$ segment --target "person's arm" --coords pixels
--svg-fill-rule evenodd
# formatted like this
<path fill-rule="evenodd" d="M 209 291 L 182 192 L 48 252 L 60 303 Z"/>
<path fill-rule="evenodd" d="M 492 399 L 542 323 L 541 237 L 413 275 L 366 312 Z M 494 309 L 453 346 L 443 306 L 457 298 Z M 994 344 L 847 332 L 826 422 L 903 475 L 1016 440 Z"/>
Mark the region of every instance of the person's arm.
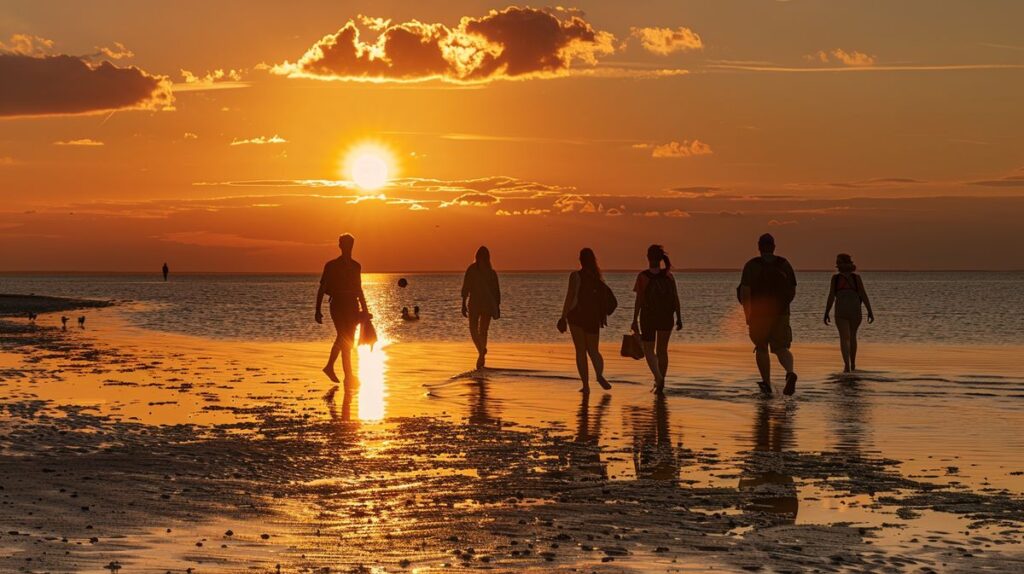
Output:
<path fill-rule="evenodd" d="M 496 306 L 500 308 L 501 302 L 501 293 L 499 280 L 498 275 L 496 271 L 492 270 L 492 286 L 495 304 Z"/>
<path fill-rule="evenodd" d="M 461 312 L 464 317 L 468 317 L 467 301 L 470 294 L 470 287 L 472 266 L 469 266 L 464 275 L 464 279 L 461 291 Z"/>
<path fill-rule="evenodd" d="M 316 322 L 322 324 L 323 320 L 322 307 L 322 303 L 325 293 L 324 287 L 322 283 L 318 288 L 318 290 L 316 298 L 315 313 L 314 317 Z"/>
<path fill-rule="evenodd" d="M 747 324 L 749 324 L 751 315 L 752 305 L 752 291 L 750 285 L 750 275 L 752 272 L 750 269 L 750 262 L 744 268 L 741 275 L 740 292 L 740 299 L 744 310 L 745 320 Z"/>
<path fill-rule="evenodd" d="M 568 314 L 576 304 L 580 285 L 580 278 L 578 272 L 572 272 L 569 277 L 568 287 L 563 306 L 561 317 L 562 319 L 566 319 Z"/>
<path fill-rule="evenodd" d="M 830 282 L 830 287 L 823 319 L 825 325 L 830 325 L 830 314 L 836 298 L 836 291 L 835 287 L 836 283 L 836 276 L 833 276 Z"/>
<path fill-rule="evenodd" d="M 675 298 L 674 302 L 675 306 L 674 310 L 676 317 L 676 331 L 682 330 L 683 323 L 682 318 L 681 311 L 681 307 L 677 283 L 676 282 L 673 275 L 672 278 L 672 285 Z"/>
<path fill-rule="evenodd" d="M 363 313 L 369 313 L 362 284 L 361 266 L 356 262 L 357 276 L 357 287 L 358 285 L 357 298 L 358 302 Z"/>
<path fill-rule="evenodd" d="M 320 281 L 316 298 L 315 311 L 314 317 L 316 322 L 320 324 L 323 322 L 322 305 L 323 298 L 326 293 L 325 288 L 325 284 L 327 276 L 327 265 L 325 265 Z"/>
<path fill-rule="evenodd" d="M 642 273 L 637 277 L 637 279 L 634 287 L 635 297 L 632 322 L 631 323 L 631 329 L 636 333 L 640 332 L 639 331 L 638 319 L 642 303 L 642 298 L 644 287 L 641 283 Z"/>
<path fill-rule="evenodd" d="M 861 298 L 868 312 L 868 323 L 874 323 L 874 316 L 871 304 L 861 279 L 859 275 L 855 275 L 855 278 Z"/>

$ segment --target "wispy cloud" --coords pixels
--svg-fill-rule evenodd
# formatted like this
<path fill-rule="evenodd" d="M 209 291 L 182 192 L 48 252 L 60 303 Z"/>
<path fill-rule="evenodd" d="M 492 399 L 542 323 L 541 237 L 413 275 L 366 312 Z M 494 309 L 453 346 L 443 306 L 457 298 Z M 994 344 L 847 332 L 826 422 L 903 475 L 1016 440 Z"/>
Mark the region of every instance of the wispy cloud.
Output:
<path fill-rule="evenodd" d="M 234 139 L 230 142 L 229 146 L 250 145 L 257 145 L 280 144 L 287 143 L 287 140 L 275 134 L 275 135 L 267 137 L 268 136 L 261 136 L 245 139 Z"/>
<path fill-rule="evenodd" d="M 851 72 L 855 73 L 868 72 L 931 72 L 952 71 L 1024 69 L 1024 64 L 987 64 L 913 65 L 884 65 L 860 66 L 796 67 L 772 65 L 716 64 L 709 64 L 708 68 L 723 70 L 774 73 L 844 73 Z"/>
<path fill-rule="evenodd" d="M 662 144 L 654 144 L 646 143 L 633 145 L 633 149 L 651 150 L 651 156 L 654 158 L 681 158 L 713 154 L 713 151 L 709 145 L 699 140 L 695 139 L 694 140 L 672 141 Z"/>
<path fill-rule="evenodd" d="M 92 147 L 105 146 L 104 142 L 87 138 L 81 138 L 79 139 L 53 141 L 53 145 L 58 146 L 77 146 Z"/>
<path fill-rule="evenodd" d="M 704 45 L 701 37 L 690 29 L 685 27 L 675 28 L 644 27 L 640 28 L 634 27 L 631 31 L 631 35 L 639 39 L 643 48 L 648 51 L 660 55 L 667 55 L 676 52 L 703 50 Z"/>
<path fill-rule="evenodd" d="M 242 70 L 228 69 L 215 69 L 202 75 L 198 75 L 188 70 L 180 70 L 183 81 L 172 85 L 172 89 L 176 92 L 198 91 L 241 88 L 249 87 L 250 83 L 242 81 Z"/>

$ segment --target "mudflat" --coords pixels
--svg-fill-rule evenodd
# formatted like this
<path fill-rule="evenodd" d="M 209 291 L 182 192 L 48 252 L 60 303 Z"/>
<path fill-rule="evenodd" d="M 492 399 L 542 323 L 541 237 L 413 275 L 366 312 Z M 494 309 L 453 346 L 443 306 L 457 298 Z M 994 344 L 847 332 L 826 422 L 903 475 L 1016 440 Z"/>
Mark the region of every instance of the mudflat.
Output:
<path fill-rule="evenodd" d="M 61 331 L 55 315 L 41 315 L 34 326 L 10 317 L 0 324 L 0 570 L 38 572 L 382 572 L 475 569 L 551 571 L 809 571 L 838 572 L 1021 571 L 1024 567 L 1024 437 L 1024 384 L 1017 347 L 862 345 L 862 372 L 843 376 L 837 349 L 830 345 L 796 345 L 799 392 L 794 398 L 759 398 L 751 348 L 740 345 L 674 345 L 666 397 L 652 396 L 644 364 L 617 357 L 617 340 L 604 345 L 612 391 L 580 394 L 570 343 L 493 345 L 488 370 L 471 371 L 475 356 L 469 343 L 400 343 L 359 349 L 359 387 L 324 397 L 330 386 L 319 371 L 327 349 L 321 344 L 226 341 L 156 333 L 131 327 L 114 308 L 89 308 L 87 328 Z"/>

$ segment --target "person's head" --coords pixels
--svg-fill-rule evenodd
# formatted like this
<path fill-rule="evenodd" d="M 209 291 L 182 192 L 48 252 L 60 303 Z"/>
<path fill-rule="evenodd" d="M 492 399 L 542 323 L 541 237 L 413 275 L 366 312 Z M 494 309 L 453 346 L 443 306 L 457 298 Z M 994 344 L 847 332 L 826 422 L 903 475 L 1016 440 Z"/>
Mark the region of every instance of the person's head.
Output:
<path fill-rule="evenodd" d="M 579 256 L 579 260 L 582 271 L 590 273 L 599 279 L 602 275 L 594 252 L 590 247 L 581 249 Z"/>
<path fill-rule="evenodd" d="M 758 238 L 758 248 L 761 254 L 774 254 L 776 246 L 774 237 L 769 233 L 765 233 Z"/>
<path fill-rule="evenodd" d="M 350 234 L 346 233 L 340 236 L 339 235 L 338 245 L 341 250 L 343 255 L 350 256 L 352 253 L 354 246 L 355 238 Z"/>
<path fill-rule="evenodd" d="M 665 251 L 663 246 L 658 244 L 651 244 L 647 251 L 647 258 L 651 268 L 659 268 L 663 262 L 664 264 L 664 268 L 667 270 L 671 269 L 671 264 L 667 254 Z"/>
<path fill-rule="evenodd" d="M 409 308 L 407 307 L 403 307 L 401 312 L 403 316 L 407 316 L 409 313 Z"/>
<path fill-rule="evenodd" d="M 475 260 L 477 264 L 481 267 L 485 269 L 489 269 L 492 267 L 491 263 L 491 259 L 489 249 L 485 246 L 480 246 L 477 251 L 475 255 Z"/>
<path fill-rule="evenodd" d="M 420 307 L 417 305 L 418 306 L 414 306 L 413 310 L 416 315 L 419 315 L 420 311 Z"/>
<path fill-rule="evenodd" d="M 846 253 L 839 253 L 836 258 L 836 266 L 837 270 L 843 273 L 853 273 L 857 268 L 852 259 L 852 256 Z"/>

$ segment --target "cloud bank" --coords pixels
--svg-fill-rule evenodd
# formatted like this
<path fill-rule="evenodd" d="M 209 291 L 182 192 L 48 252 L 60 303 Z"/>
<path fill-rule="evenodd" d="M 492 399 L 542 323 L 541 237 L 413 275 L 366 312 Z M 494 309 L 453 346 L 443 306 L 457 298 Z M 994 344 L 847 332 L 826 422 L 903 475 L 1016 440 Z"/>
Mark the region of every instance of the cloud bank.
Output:
<path fill-rule="evenodd" d="M 171 107 L 173 97 L 170 92 L 170 82 L 166 77 L 152 75 L 134 66 L 121 68 L 106 61 L 95 64 L 86 57 L 48 54 L 54 42 L 27 35 L 14 35 L 8 43 L 0 42 L 0 105 L 0 117 L 82 114 L 131 109 L 157 110 Z"/>
<path fill-rule="evenodd" d="M 335 33 L 324 36 L 294 63 L 287 61 L 272 68 L 273 73 L 290 77 L 351 81 L 396 81 L 403 82 L 437 80 L 459 83 L 475 83 L 503 79 L 508 80 L 567 76 L 575 70 L 574 65 L 596 66 L 599 57 L 615 53 L 615 38 L 611 33 L 597 30 L 577 12 L 563 9 L 544 10 L 527 7 L 511 6 L 502 10 L 492 10 L 482 17 L 463 17 L 456 27 L 416 21 L 393 23 L 389 20 L 363 17 L 348 21 Z M 368 39 L 367 31 L 377 34 L 375 39 Z"/>

